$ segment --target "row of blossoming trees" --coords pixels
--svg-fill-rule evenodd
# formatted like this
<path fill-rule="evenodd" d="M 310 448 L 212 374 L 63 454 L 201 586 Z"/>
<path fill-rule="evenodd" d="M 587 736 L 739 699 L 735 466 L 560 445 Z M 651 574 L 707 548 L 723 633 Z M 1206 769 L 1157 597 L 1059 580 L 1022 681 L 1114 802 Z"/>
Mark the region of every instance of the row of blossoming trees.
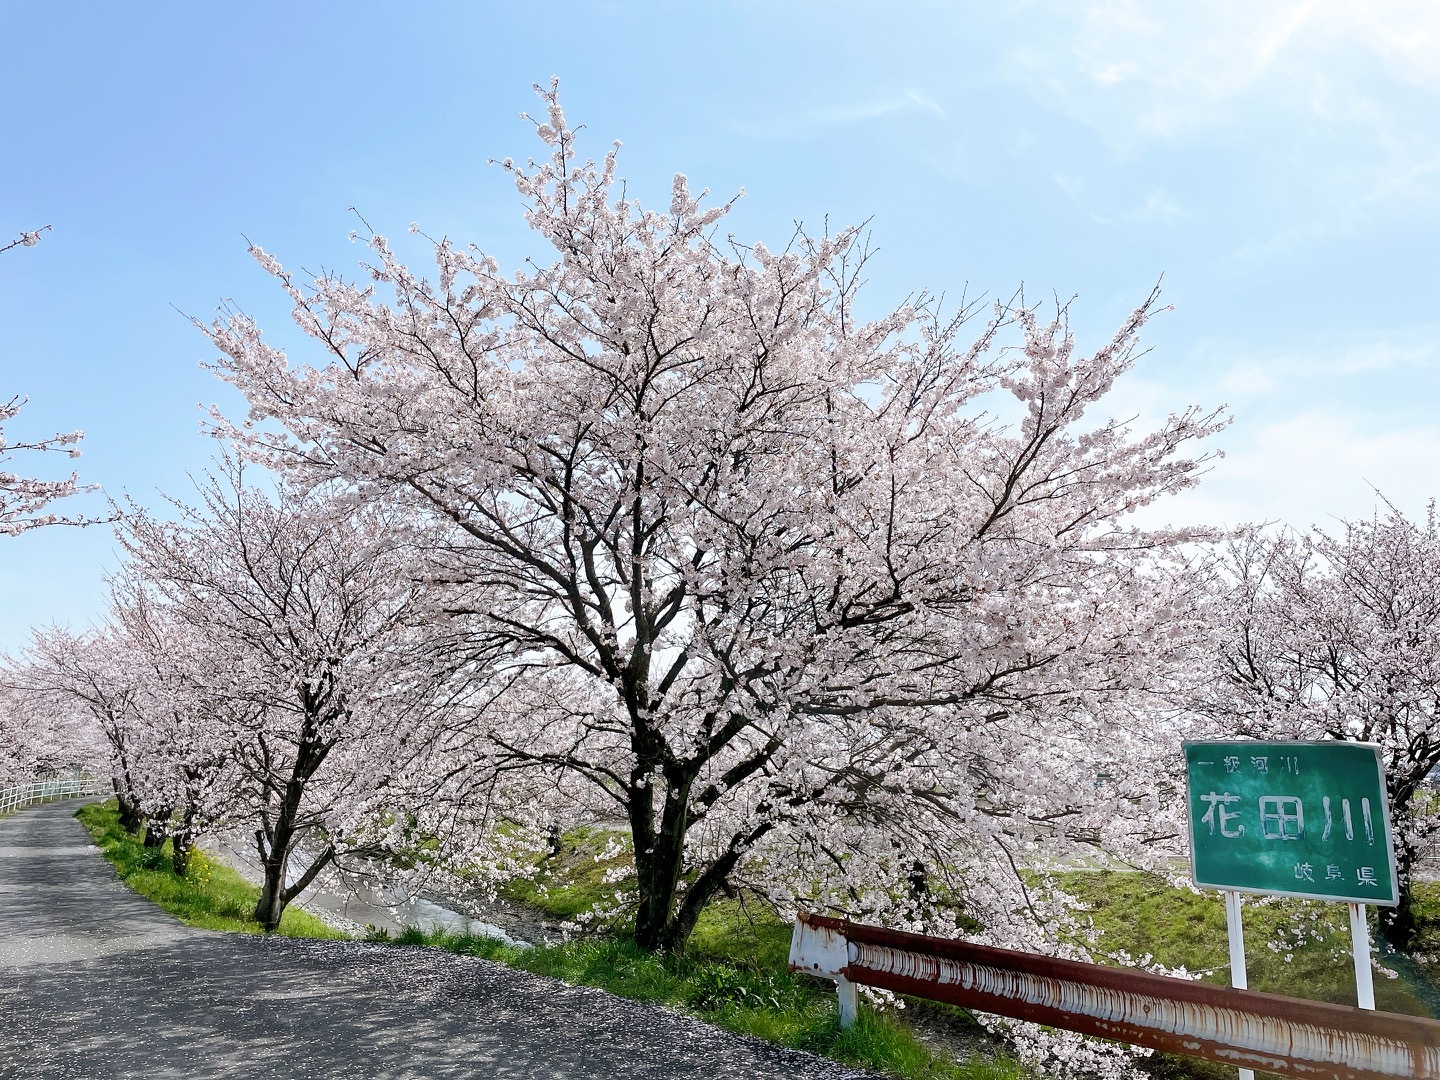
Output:
<path fill-rule="evenodd" d="M 1092 947 L 1062 896 L 1025 871 L 1094 848 L 1141 866 L 1177 851 L 1183 829 L 1176 744 L 1189 733 L 1376 738 L 1387 746 L 1407 868 L 1428 827 L 1411 809 L 1440 748 L 1434 729 L 1440 552 L 1433 520 L 1356 523 L 1343 539 L 1223 538 L 1206 528 L 1141 528 L 1133 513 L 1196 482 L 1221 416 L 1192 408 L 1145 432 L 1090 414 L 1132 364 L 1153 296 L 1096 352 L 1077 350 L 1063 309 L 1045 318 L 1025 303 L 947 314 L 926 294 L 868 320 L 858 296 L 866 252 L 855 232 L 795 237 L 782 252 L 721 236 L 727 204 L 707 209 L 677 176 L 667 212 L 642 209 L 615 179 L 616 157 L 580 162 L 552 85 L 536 128 L 550 155 L 538 164 L 504 163 L 556 259 L 509 274 L 479 250 L 436 241 L 434 279 L 414 275 L 377 235 L 364 283 L 329 275 L 301 284 L 268 253 L 253 254 L 288 294 L 314 350 L 298 365 L 240 312 L 203 327 L 222 355 L 214 369 L 250 402 L 245 423 L 214 422 L 231 447 L 192 505 L 124 510 L 110 621 L 88 634 L 44 630 L 3 679 L 25 716 L 86 716 L 104 736 L 127 821 L 183 851 L 207 830 L 236 827 L 252 838 L 266 875 L 257 915 L 267 928 L 325 867 L 357 857 L 462 864 L 471 879 L 521 871 L 555 828 L 622 819 L 633 845 L 634 888 L 622 898 L 643 948 L 680 950 L 713 897 L 751 889 L 786 911 L 803 906 L 1076 956 Z M 1412 929 L 1404 910 L 1388 927 L 1399 941 Z"/>

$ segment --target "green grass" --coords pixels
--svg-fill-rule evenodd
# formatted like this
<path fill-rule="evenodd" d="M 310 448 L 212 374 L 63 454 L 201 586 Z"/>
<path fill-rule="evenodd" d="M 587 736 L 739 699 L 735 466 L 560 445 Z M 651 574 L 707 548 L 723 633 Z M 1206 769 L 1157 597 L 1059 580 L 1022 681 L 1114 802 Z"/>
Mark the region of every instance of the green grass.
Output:
<path fill-rule="evenodd" d="M 81 807 L 76 816 L 127 885 L 185 924 L 211 930 L 257 934 L 263 932 L 253 915 L 260 891 L 227 866 L 207 857 L 202 851 L 193 851 L 184 877 L 173 872 L 170 840 L 160 849 L 145 849 L 141 839 L 125 831 L 120 824 L 116 805 L 113 801 Z M 292 907 L 284 911 L 278 933 L 285 936 L 339 939 L 347 937 L 308 913 Z"/>
<path fill-rule="evenodd" d="M 958 1063 L 929 1049 L 913 1030 L 906 1013 L 944 1012 L 952 1029 L 968 1023 L 962 1011 L 927 1004 L 901 1014 L 862 1007 L 855 1026 L 842 1031 L 830 984 L 786 970 L 792 928 L 759 900 L 718 900 L 705 911 L 683 956 L 653 956 L 616 931 L 531 949 L 515 949 L 489 938 L 408 931 L 396 937 L 372 936 L 393 944 L 440 948 L 683 1011 L 724 1028 L 906 1080 L 1021 1080 L 1031 1075 L 1013 1057 L 983 1054 Z M 1230 983 L 1224 905 L 1216 894 L 1195 894 L 1144 873 L 1061 873 L 1060 884 L 1086 904 L 1103 947 L 1198 972 L 1215 985 Z M 1344 907 L 1296 901 L 1262 904 L 1246 902 L 1247 967 L 1252 989 L 1354 1005 L 1355 995 Z M 153 851 L 123 830 L 113 803 L 83 808 L 78 816 L 127 884 L 188 924 L 214 930 L 259 933 L 253 914 L 258 891 L 232 870 L 195 851 L 186 877 L 174 875 L 167 846 Z M 613 830 L 586 828 L 566 833 L 556 854 L 540 862 L 535 878 L 507 885 L 505 898 L 568 921 L 608 902 L 632 881 L 605 884 L 605 875 L 629 867 L 629 851 L 612 847 Z M 1142 1066 L 1158 1080 L 1232 1080 L 1235 1070 L 1187 1058 L 1156 1054 Z M 1412 966 L 1405 979 L 1375 978 L 1376 1005 L 1386 1011 L 1427 1015 Z M 1423 929 L 1421 952 L 1440 959 L 1440 886 L 1419 886 L 1416 899 Z M 291 909 L 281 921 L 282 936 L 342 937 L 310 914 Z M 1279 952 L 1266 948 L 1292 921 L 1297 912 L 1324 937 Z"/>
<path fill-rule="evenodd" d="M 714 900 L 702 913 L 683 956 L 657 958 L 638 949 L 624 937 L 623 923 L 611 923 L 605 936 L 527 950 L 510 949 L 487 939 L 408 934 L 396 939 L 400 943 L 437 945 L 575 983 L 595 986 L 626 997 L 680 1009 L 728 1029 L 909 1080 L 1021 1080 L 1032 1075 L 1004 1053 L 957 1062 L 928 1048 L 906 1021 L 906 1014 L 862 1008 L 855 1026 L 842 1031 L 832 983 L 790 973 L 787 966 L 792 928 L 766 902 L 751 898 Z M 501 890 L 507 901 L 529 905 L 553 919 L 571 920 L 612 902 L 617 892 L 634 887 L 628 835 L 620 830 L 586 827 L 565 832 L 555 853 L 539 862 L 534 878 L 513 882 Z M 920 1007 L 944 1012 L 952 1025 L 970 1029 L 980 1044 L 986 1041 L 978 1025 L 962 1011 L 926 1004 Z M 607 874 L 620 880 L 606 883 Z"/>
<path fill-rule="evenodd" d="M 534 878 L 514 880 L 501 888 L 501 895 L 509 902 L 529 906 L 553 920 L 569 921 L 612 904 L 617 893 L 634 889 L 633 866 L 628 835 L 623 830 L 583 827 L 565 832 L 555 853 L 539 861 Z M 768 904 L 752 900 L 746 902 L 721 898 L 711 903 L 700 916 L 689 945 L 689 952 L 706 959 L 755 965 L 768 970 L 786 969 L 792 924 L 779 918 Z M 606 884 L 606 874 L 623 873 L 617 882 Z M 625 925 L 618 921 L 608 928 L 623 934 Z"/>
<path fill-rule="evenodd" d="M 1429 881 L 1417 883 L 1412 887 L 1413 907 L 1419 930 L 1418 941 L 1413 955 L 1422 962 L 1428 964 L 1440 964 L 1440 882 Z"/>
<path fill-rule="evenodd" d="M 525 950 L 487 938 L 407 931 L 397 937 L 371 936 L 395 945 L 438 947 L 690 1013 L 718 1026 L 907 1080 L 1023 1080 L 1031 1074 L 1005 1053 L 981 1054 L 959 1063 L 928 1048 L 907 1022 L 907 1013 L 944 1012 L 952 1029 L 968 1023 L 964 1012 L 928 1004 L 899 1013 L 864 1008 L 852 1029 L 840 1030 L 832 986 L 786 970 L 791 928 L 764 903 L 748 898 L 719 900 L 705 910 L 684 955 L 664 957 L 640 951 L 616 924 L 600 935 Z M 1188 969 L 1219 985 L 1230 982 L 1223 902 L 1216 894 L 1176 889 L 1154 875 L 1102 870 L 1059 874 L 1059 884 L 1084 902 L 1104 948 Z M 1340 905 L 1297 902 L 1246 903 L 1244 910 L 1250 987 L 1297 997 L 1353 1004 L 1355 1000 L 1345 911 Z M 258 934 L 252 913 L 259 891 L 232 871 L 196 852 L 184 878 L 173 874 L 167 847 L 151 851 L 120 828 L 114 803 L 88 806 L 77 815 L 128 884 L 191 926 Z M 572 921 L 631 885 L 622 872 L 631 864 L 628 849 L 611 845 L 615 831 L 587 827 L 562 836 L 558 852 L 539 863 L 535 877 L 506 886 L 505 897 L 557 919 Z M 1421 967 L 1410 963 L 1402 979 L 1375 978 L 1377 1006 L 1385 1011 L 1430 1015 L 1424 1002 L 1438 1000 Z M 1233 1069 L 1158 1053 L 1141 1066 L 1158 1080 L 1233 1080 Z M 1417 887 L 1423 960 L 1440 960 L 1440 885 Z M 331 938 L 343 936 L 302 911 L 291 909 L 281 922 L 282 935 Z M 1295 913 L 1320 935 L 1277 952 L 1266 946 L 1294 924 Z M 622 880 L 606 884 L 605 875 L 618 873 Z"/>
<path fill-rule="evenodd" d="M 1059 875 L 1061 886 L 1086 903 L 1104 948 L 1123 949 L 1135 956 L 1151 954 L 1157 962 L 1203 973 L 1204 980 L 1229 986 L 1228 944 L 1223 901 L 1219 893 L 1176 889 L 1153 875 L 1130 872 L 1103 871 Z M 1353 1005 L 1356 1001 L 1347 912 L 1344 904 L 1283 900 L 1258 903 L 1247 897 L 1243 910 L 1249 988 L 1294 997 Z M 1429 1016 L 1424 1000 L 1433 988 L 1415 985 L 1412 977 L 1389 979 L 1376 972 L 1374 983 L 1378 1010 Z M 1440 893 L 1432 883 L 1418 884 L 1422 917 L 1440 915 Z M 1298 924 L 1307 928 L 1306 941 L 1277 951 L 1269 947 L 1270 941 L 1293 940 L 1287 931 Z M 1440 936 L 1440 920 L 1422 923 L 1428 936 Z"/>
<path fill-rule="evenodd" d="M 1156 876 L 1131 872 L 1103 871 L 1062 874 L 1059 883 L 1088 906 L 1103 948 L 1189 970 L 1216 984 L 1229 985 L 1228 949 L 1223 902 L 1219 895 L 1173 888 Z M 1347 915 L 1343 905 L 1299 901 L 1247 902 L 1244 907 L 1249 983 L 1253 989 L 1315 1000 L 1355 1004 Z M 934 1058 L 898 1017 L 863 1010 L 857 1038 L 872 1050 L 854 1051 L 834 1021 L 834 996 L 827 995 L 821 1015 L 832 1027 L 808 1026 L 799 1007 L 782 1010 L 783 1020 L 751 1006 L 700 1012 L 715 1023 L 901 1076 L 970 1075 L 935 1071 Z M 705 910 L 692 938 L 685 963 L 726 965 L 763 980 L 785 970 L 791 928 L 762 903 L 720 900 Z M 530 904 L 557 918 L 573 918 L 633 883 L 603 884 L 604 872 L 628 865 L 628 852 L 597 860 L 613 833 L 590 828 L 565 834 L 558 852 L 541 864 L 535 880 L 511 888 L 510 899 Z M 1424 1016 L 1432 1014 L 1424 1002 L 1437 1000 L 1435 989 L 1412 963 L 1395 980 L 1375 975 L 1376 1006 L 1382 1010 Z M 1156 1078 L 1233 1080 L 1234 1070 L 1189 1058 L 1156 1054 L 1141 1066 Z M 1440 885 L 1417 885 L 1417 911 L 1422 923 L 1421 954 L 1440 962 Z M 567 980 L 604 986 L 627 996 L 642 996 L 632 987 L 607 983 L 603 962 L 596 969 L 547 971 Z M 1276 952 L 1268 945 L 1296 926 L 1295 914 L 1308 929 L 1304 940 Z M 673 989 L 650 999 L 698 1011 L 695 1002 Z M 536 954 L 530 964 L 559 962 Z M 998 1067 L 1019 1073 L 1011 1062 Z"/>
<path fill-rule="evenodd" d="M 501 888 L 501 895 L 509 901 L 530 906 L 560 920 L 573 920 L 611 902 L 618 890 L 633 887 L 633 865 L 628 834 L 617 830 L 587 826 L 570 830 L 560 838 L 558 851 L 536 863 L 536 877 L 515 879 Z M 611 870 L 627 874 L 618 884 L 606 884 L 603 879 Z"/>

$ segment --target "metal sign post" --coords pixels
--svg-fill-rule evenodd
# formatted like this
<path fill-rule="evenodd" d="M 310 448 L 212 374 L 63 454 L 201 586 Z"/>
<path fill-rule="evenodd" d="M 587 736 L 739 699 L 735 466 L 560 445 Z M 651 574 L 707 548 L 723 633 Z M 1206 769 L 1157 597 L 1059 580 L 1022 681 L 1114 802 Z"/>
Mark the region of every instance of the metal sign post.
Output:
<path fill-rule="evenodd" d="M 1353 902 L 1348 905 L 1352 940 L 1352 952 L 1356 981 L 1358 1006 L 1363 1009 L 1375 1010 L 1375 1004 L 1366 913 L 1365 905 Z"/>
<path fill-rule="evenodd" d="M 1243 929 L 1240 902 L 1240 894 L 1234 890 L 1224 890 L 1232 986 L 1237 989 L 1248 989 L 1248 980 L 1244 950 Z M 1247 1068 L 1238 1069 L 1239 1080 L 1254 1080 L 1254 1071 Z"/>

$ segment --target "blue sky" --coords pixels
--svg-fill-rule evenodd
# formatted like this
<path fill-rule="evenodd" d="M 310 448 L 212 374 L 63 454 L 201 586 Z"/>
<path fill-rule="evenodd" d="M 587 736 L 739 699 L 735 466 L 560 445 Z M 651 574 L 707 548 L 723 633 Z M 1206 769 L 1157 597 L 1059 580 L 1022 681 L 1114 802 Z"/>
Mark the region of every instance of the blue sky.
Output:
<path fill-rule="evenodd" d="M 1100 344 L 1162 274 L 1169 311 L 1150 326 L 1151 353 L 1113 401 L 1116 413 L 1152 419 L 1190 404 L 1229 404 L 1235 423 L 1214 442 L 1228 453 L 1198 490 L 1161 508 L 1162 518 L 1220 523 L 1271 518 L 1302 526 L 1372 512 L 1376 487 L 1412 514 L 1437 490 L 1440 190 L 1440 6 L 1379 0 L 1182 4 L 1118 2 L 793 4 L 764 3 L 4 5 L 0 20 L 8 58 L 0 69 L 0 241 L 50 223 L 41 245 L 0 255 L 0 394 L 31 398 L 11 437 L 84 428 L 83 477 L 151 504 L 161 491 L 181 494 L 215 449 L 200 433 L 201 402 L 238 413 L 237 398 L 198 366 L 211 350 L 182 313 L 207 317 L 228 297 L 283 331 L 283 298 L 244 252 L 246 236 L 294 267 L 353 269 L 363 253 L 348 241 L 352 204 L 381 232 L 400 239 L 410 223 L 481 246 L 507 263 L 546 253 L 526 234 L 515 193 L 486 159 L 539 152 L 520 111 L 535 107 L 530 85 L 558 74 L 567 115 L 585 125 L 595 157 L 617 137 L 630 189 L 663 202 L 675 170 L 722 197 L 747 189 L 729 225 L 741 238 L 783 242 L 794 222 L 871 220 L 876 246 L 868 298 L 877 313 L 914 289 L 1072 296 L 1082 343 Z M 86 623 L 103 605 L 103 573 L 116 564 L 108 531 L 46 529 L 4 542 L 0 550 L 0 650 L 20 645 L 35 622 Z"/>

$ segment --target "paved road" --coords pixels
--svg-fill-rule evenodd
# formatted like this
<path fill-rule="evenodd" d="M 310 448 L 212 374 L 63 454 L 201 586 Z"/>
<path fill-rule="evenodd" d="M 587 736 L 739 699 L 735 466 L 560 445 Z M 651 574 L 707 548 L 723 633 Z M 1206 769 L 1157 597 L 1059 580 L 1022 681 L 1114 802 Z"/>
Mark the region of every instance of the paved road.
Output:
<path fill-rule="evenodd" d="M 27 809 L 0 821 L 0 1077 L 342 1077 L 667 1078 L 840 1078 L 860 1075 L 816 1058 L 732 1035 L 677 1014 L 442 951 L 213 933 L 184 927 L 124 887 L 73 818 L 74 802 Z"/>

